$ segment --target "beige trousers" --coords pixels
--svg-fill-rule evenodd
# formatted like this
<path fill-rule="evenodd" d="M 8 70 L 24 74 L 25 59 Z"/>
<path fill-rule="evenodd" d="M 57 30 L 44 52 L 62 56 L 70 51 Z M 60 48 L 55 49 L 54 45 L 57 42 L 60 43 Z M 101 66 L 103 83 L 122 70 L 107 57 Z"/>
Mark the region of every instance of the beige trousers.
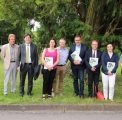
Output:
<path fill-rule="evenodd" d="M 58 90 L 59 94 L 62 93 L 63 84 L 63 80 L 65 75 L 66 66 L 57 66 L 57 70 L 55 78 L 53 82 L 53 87 L 52 92 L 54 92 L 55 94 L 56 90 L 57 83 L 58 81 Z"/>

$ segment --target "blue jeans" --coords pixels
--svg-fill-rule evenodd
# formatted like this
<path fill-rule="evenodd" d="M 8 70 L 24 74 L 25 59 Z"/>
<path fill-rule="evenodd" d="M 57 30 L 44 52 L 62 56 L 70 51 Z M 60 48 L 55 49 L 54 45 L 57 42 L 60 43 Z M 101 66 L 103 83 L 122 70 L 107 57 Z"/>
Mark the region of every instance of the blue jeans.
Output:
<path fill-rule="evenodd" d="M 72 69 L 73 76 L 74 80 L 73 82 L 74 90 L 75 94 L 80 96 L 84 96 L 84 69 Z M 79 79 L 79 83 L 78 81 Z"/>

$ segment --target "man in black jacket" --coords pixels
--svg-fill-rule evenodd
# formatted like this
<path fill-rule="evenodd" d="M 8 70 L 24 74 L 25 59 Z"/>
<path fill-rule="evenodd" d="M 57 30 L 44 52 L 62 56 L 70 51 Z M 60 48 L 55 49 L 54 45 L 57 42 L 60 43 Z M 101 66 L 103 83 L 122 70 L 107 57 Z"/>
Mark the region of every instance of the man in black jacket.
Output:
<path fill-rule="evenodd" d="M 93 97 L 95 97 L 97 92 L 98 92 L 99 77 L 100 73 L 101 61 L 101 57 L 102 53 L 98 50 L 98 42 L 97 40 L 93 40 L 91 44 L 91 46 L 92 48 L 87 51 L 85 57 L 85 62 L 87 67 L 88 77 L 88 89 L 89 95 L 87 96 L 91 97 L 95 96 Z M 93 94 L 93 88 L 94 88 L 94 92 L 94 95 Z M 94 82 L 94 87 L 93 84 Z"/>
<path fill-rule="evenodd" d="M 83 98 L 84 96 L 84 78 L 85 62 L 85 54 L 87 49 L 86 45 L 82 44 L 81 41 L 81 36 L 77 35 L 77 37 L 76 35 L 74 39 L 75 43 L 75 44 L 72 45 L 69 52 L 69 59 L 71 63 L 71 67 L 74 79 L 73 83 L 74 87 L 74 91 L 76 96 L 80 96 L 80 98 Z M 78 80 L 79 78 L 80 85 L 78 84 Z"/>
<path fill-rule="evenodd" d="M 27 94 L 30 96 L 32 95 L 33 81 L 34 71 L 34 67 L 38 65 L 38 57 L 36 44 L 35 46 L 31 41 L 31 35 L 29 34 L 25 34 L 24 39 L 25 43 L 21 44 L 19 47 L 18 58 L 17 63 L 19 67 L 20 64 L 20 93 L 23 98 L 24 93 L 24 89 L 25 79 L 28 72 L 28 90 Z"/>

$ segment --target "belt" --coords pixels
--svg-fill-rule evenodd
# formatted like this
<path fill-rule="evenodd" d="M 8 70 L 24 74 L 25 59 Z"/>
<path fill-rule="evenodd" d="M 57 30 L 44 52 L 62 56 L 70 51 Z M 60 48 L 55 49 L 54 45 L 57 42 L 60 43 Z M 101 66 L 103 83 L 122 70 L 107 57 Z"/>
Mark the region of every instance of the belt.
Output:
<path fill-rule="evenodd" d="M 31 65 L 33 63 L 24 63 L 27 64 Z"/>
<path fill-rule="evenodd" d="M 16 62 L 14 61 L 9 61 L 12 62 Z"/>
<path fill-rule="evenodd" d="M 59 66 L 66 66 L 64 65 L 56 65 Z"/>

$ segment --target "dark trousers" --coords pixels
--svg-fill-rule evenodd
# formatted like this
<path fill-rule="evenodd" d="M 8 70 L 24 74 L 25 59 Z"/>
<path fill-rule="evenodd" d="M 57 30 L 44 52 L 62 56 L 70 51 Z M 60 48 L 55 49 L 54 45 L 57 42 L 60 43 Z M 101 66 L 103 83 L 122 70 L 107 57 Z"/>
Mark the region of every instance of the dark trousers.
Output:
<path fill-rule="evenodd" d="M 89 70 L 88 71 L 88 90 L 89 94 L 88 92 L 90 98 L 91 97 L 96 97 L 96 93 L 98 92 L 98 88 L 99 80 L 100 71 L 94 72 L 93 72 Z"/>
<path fill-rule="evenodd" d="M 23 64 L 25 65 L 21 65 L 20 68 L 20 93 L 23 94 L 24 94 L 24 86 L 27 73 L 28 73 L 28 90 L 27 94 L 31 94 L 33 86 L 33 79 L 34 69 L 32 64 Z"/>
<path fill-rule="evenodd" d="M 56 69 L 54 69 L 50 71 L 46 69 L 44 69 L 43 72 L 43 94 L 46 94 L 51 95 L 53 82 L 54 79 L 56 74 Z"/>
<path fill-rule="evenodd" d="M 73 83 L 74 89 L 75 94 L 80 96 L 84 96 L 84 69 L 75 69 L 77 68 L 74 69 L 72 68 L 73 77 L 74 79 Z M 78 81 L 79 79 L 79 83 Z"/>

